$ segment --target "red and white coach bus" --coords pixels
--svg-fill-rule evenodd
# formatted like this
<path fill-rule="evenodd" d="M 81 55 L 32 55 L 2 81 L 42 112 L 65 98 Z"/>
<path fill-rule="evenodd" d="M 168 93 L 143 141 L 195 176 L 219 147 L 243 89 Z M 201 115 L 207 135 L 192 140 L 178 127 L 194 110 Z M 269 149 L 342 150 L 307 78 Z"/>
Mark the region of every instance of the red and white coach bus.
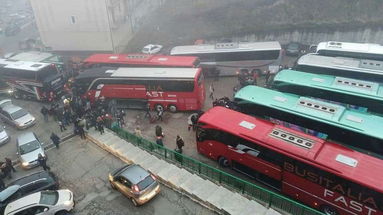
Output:
<path fill-rule="evenodd" d="M 383 214 L 383 164 L 381 160 L 334 143 L 329 142 L 300 132 L 221 107 L 214 107 L 205 113 L 199 118 L 196 136 L 198 152 L 212 159 L 217 160 L 221 166 L 229 166 L 236 170 L 255 178 L 261 182 L 265 183 L 302 202 L 327 214 L 357 214 L 370 215 Z"/>
<path fill-rule="evenodd" d="M 64 82 L 63 76 L 59 73 L 57 68 L 54 64 L 37 62 L 32 62 L 22 61 L 7 59 L 0 59 L 0 77 L 11 89 L 13 96 L 23 98 L 36 99 L 40 101 L 51 101 L 62 93 Z"/>
<path fill-rule="evenodd" d="M 83 67 L 86 68 L 105 66 L 114 67 L 174 67 L 197 68 L 199 65 L 199 61 L 198 57 L 190 56 L 172 56 L 160 55 L 138 54 L 94 54 L 82 61 Z"/>
<path fill-rule="evenodd" d="M 166 109 L 172 112 L 191 110 L 200 110 L 203 106 L 205 98 L 204 78 L 200 68 L 109 68 L 102 67 L 89 69 L 79 74 L 75 80 L 75 86 L 81 94 L 92 102 L 102 97 L 106 99 L 115 99 L 119 102 L 123 102 L 128 107 L 141 107 L 148 102 L 153 109 Z"/>

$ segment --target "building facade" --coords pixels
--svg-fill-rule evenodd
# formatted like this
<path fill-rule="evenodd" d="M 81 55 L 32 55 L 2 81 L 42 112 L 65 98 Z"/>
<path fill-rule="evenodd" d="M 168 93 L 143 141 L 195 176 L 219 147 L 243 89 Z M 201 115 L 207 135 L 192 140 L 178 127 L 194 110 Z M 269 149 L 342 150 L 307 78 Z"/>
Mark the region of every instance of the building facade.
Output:
<path fill-rule="evenodd" d="M 112 52 L 118 53 L 122 51 L 142 23 L 144 18 L 149 15 L 163 3 L 163 0 L 30 0 L 41 39 L 44 45 L 54 51 L 89 51 Z"/>

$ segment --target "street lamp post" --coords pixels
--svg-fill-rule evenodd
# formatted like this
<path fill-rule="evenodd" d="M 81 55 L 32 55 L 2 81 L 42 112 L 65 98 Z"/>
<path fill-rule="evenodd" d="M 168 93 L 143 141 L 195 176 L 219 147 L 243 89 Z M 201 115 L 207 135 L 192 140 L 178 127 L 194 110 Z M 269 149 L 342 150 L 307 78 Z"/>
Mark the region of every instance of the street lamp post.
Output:
<path fill-rule="evenodd" d="M 104 0 L 106 12 L 107 17 L 108 21 L 109 34 L 110 34 L 112 49 L 113 53 L 116 53 L 114 42 L 113 37 L 112 30 L 111 28 L 110 19 L 108 5 L 108 1 L 106 0 Z"/>

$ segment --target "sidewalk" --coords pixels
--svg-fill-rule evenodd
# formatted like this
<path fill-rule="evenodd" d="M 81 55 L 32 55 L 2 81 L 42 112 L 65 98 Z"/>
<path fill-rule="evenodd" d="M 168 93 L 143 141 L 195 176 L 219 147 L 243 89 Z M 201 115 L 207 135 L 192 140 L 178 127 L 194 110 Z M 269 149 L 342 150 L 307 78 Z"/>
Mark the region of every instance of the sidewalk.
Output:
<path fill-rule="evenodd" d="M 88 138 L 102 148 L 106 150 L 127 163 L 136 163 L 149 170 L 158 177 L 159 180 L 165 185 L 185 194 L 194 200 L 220 214 L 245 215 L 249 214 L 266 215 L 279 215 L 279 213 L 270 208 L 266 208 L 262 205 L 252 200 L 246 198 L 237 193 L 231 191 L 223 187 L 213 183 L 174 165 L 166 162 L 152 155 L 115 135 L 112 131 L 106 129 L 103 135 L 93 129 L 90 129 L 87 134 Z"/>

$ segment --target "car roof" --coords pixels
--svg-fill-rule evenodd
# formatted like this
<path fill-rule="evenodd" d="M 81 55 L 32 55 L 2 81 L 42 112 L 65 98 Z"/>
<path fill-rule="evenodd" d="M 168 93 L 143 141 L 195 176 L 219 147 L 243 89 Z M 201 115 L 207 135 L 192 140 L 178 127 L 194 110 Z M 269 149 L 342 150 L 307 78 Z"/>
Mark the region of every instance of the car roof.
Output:
<path fill-rule="evenodd" d="M 40 202 L 41 192 L 38 192 L 31 194 L 16 200 L 8 204 L 5 209 L 4 214 L 7 214 L 11 212 L 16 212 L 15 210 L 25 207 L 29 205 L 33 205 L 38 203 Z"/>
<path fill-rule="evenodd" d="M 48 171 L 38 171 L 40 172 L 33 173 L 17 179 L 9 183 L 9 185 L 18 185 L 22 186 L 31 182 L 34 181 L 41 179 L 47 179 L 52 178 Z"/>
<path fill-rule="evenodd" d="M 151 174 L 146 170 L 141 167 L 142 166 L 136 165 L 135 164 L 129 166 L 119 174 L 124 177 L 134 184 L 137 184 Z"/>
<path fill-rule="evenodd" d="M 36 138 L 33 132 L 25 132 L 27 133 L 23 133 L 18 136 L 17 139 L 18 144 L 21 145 L 28 143 L 34 140 L 36 140 Z"/>
<path fill-rule="evenodd" d="M 2 108 L 4 111 L 11 114 L 23 108 L 21 108 L 21 107 L 13 105 L 14 104 L 9 104 L 11 105 L 8 105 Z"/>
<path fill-rule="evenodd" d="M 2 191 L 0 193 L 0 202 L 3 202 L 13 194 L 19 190 L 21 186 L 17 185 L 13 185 L 11 186 L 10 186 L 6 188 Z"/>

